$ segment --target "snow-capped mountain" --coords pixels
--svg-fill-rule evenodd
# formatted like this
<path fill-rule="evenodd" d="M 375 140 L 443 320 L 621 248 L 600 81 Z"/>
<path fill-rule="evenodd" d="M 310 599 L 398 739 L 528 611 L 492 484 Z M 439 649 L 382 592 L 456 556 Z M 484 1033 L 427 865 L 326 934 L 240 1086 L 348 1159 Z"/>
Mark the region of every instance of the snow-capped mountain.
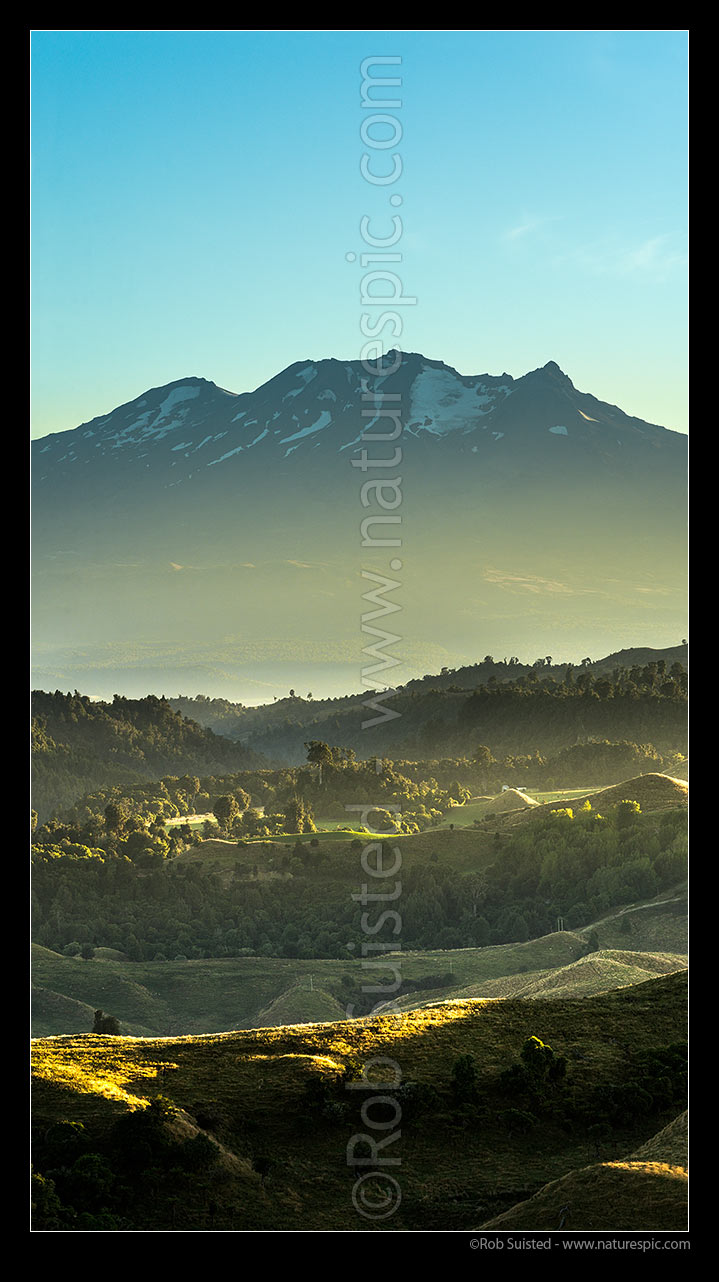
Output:
<path fill-rule="evenodd" d="M 362 655 L 365 572 L 399 574 L 403 638 L 473 658 L 497 646 L 525 654 L 528 634 L 542 652 L 603 649 L 625 644 L 675 644 L 685 630 L 686 438 L 579 391 L 554 361 L 515 380 L 508 373 L 468 375 L 420 355 L 388 353 L 377 373 L 368 376 L 361 363 L 327 359 L 295 363 L 252 392 L 235 393 L 193 376 L 150 391 L 84 425 L 40 439 L 33 446 L 34 625 L 36 642 L 48 652 L 62 646 L 82 655 L 90 671 L 118 643 L 204 644 L 208 637 L 355 644 Z M 387 521 L 367 538 L 366 520 L 377 517 Z"/>
<path fill-rule="evenodd" d="M 559 467 L 577 451 L 607 460 L 627 451 L 675 450 L 678 458 L 685 442 L 677 434 L 626 416 L 621 410 L 578 391 L 554 362 L 515 380 L 509 374 L 463 376 L 449 366 L 412 354 L 389 353 L 384 360 L 384 373 L 368 377 L 360 362 L 330 360 L 297 362 L 253 392 L 235 394 L 201 378 L 186 378 L 154 390 L 76 429 L 48 436 L 35 445 L 35 483 L 57 488 L 61 478 L 81 475 L 85 484 L 97 469 L 112 468 L 114 491 L 122 476 L 151 471 L 155 483 L 175 486 L 213 471 L 231 469 L 235 478 L 257 461 L 276 465 L 292 458 L 292 468 L 320 457 L 345 463 L 366 448 L 366 434 L 399 427 L 405 454 L 436 456 L 438 448 L 467 456 L 466 465 L 491 463 L 529 449 Z"/>

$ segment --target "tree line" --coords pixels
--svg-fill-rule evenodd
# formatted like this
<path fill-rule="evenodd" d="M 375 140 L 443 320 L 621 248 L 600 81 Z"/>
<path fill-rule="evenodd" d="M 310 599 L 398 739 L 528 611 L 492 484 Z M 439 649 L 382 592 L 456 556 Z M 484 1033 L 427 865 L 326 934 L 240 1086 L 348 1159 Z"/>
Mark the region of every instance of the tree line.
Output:
<path fill-rule="evenodd" d="M 165 774 L 242 768 L 262 764 L 262 759 L 237 743 L 221 738 L 173 710 L 168 701 L 151 696 L 133 701 L 116 695 L 111 703 L 95 701 L 81 694 L 35 692 L 32 697 L 32 754 L 34 806 L 42 818 L 67 807 L 80 796 L 104 785 L 126 785 Z"/>
<path fill-rule="evenodd" d="M 409 685 L 385 696 L 384 703 L 397 715 L 363 731 L 361 727 L 366 715 L 360 704 L 345 700 L 337 709 L 291 701 L 249 729 L 245 722 L 243 731 L 244 743 L 267 756 L 298 764 L 304 757 L 304 744 L 310 739 L 346 745 L 364 758 L 376 755 L 416 760 L 432 756 L 468 756 L 478 738 L 498 753 L 555 753 L 573 744 L 595 738 L 655 744 L 661 752 L 686 752 L 687 674 L 679 662 L 667 668 L 661 661 L 597 676 L 589 667 L 566 668 L 561 678 L 542 675 L 542 669 L 531 668 L 523 675 L 502 680 L 492 677 L 470 690 L 453 686 L 434 686 L 428 681 Z"/>
<path fill-rule="evenodd" d="M 44 845 L 34 846 L 33 905 L 34 939 L 48 949 L 76 954 L 83 948 L 112 947 L 136 961 L 235 956 L 348 957 L 348 943 L 362 949 L 361 906 L 351 897 L 358 892 L 360 839 L 329 852 L 310 837 L 287 844 L 267 843 L 240 850 L 230 874 L 147 851 L 132 859 L 124 846 L 80 850 Z M 686 876 L 686 809 L 680 806 L 662 813 L 642 814 L 635 802 L 623 802 L 603 816 L 586 803 L 581 810 L 561 809 L 510 834 L 477 833 L 477 870 L 467 872 L 467 860 L 453 855 L 453 833 L 437 831 L 435 848 L 423 861 L 406 859 L 402 871 L 401 917 L 403 949 L 452 948 L 519 942 L 551 932 L 561 916 L 567 929 L 578 929 L 617 906 L 652 897 Z"/>

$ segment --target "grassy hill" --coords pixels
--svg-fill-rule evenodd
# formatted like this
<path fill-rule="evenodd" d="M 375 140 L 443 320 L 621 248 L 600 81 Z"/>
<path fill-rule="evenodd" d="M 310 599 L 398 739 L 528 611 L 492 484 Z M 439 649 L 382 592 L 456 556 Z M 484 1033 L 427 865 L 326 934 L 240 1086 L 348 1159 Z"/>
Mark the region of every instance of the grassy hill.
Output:
<path fill-rule="evenodd" d="M 688 1203 L 688 1134 L 686 1110 L 634 1152 L 621 1160 L 593 1164 L 547 1185 L 530 1199 L 480 1226 L 484 1229 L 514 1231 L 562 1227 L 568 1232 L 575 1230 L 681 1230 L 687 1227 Z"/>
<path fill-rule="evenodd" d="M 277 1027 L 295 1024 L 309 1024 L 336 1021 L 345 1017 L 345 1012 L 338 1000 L 321 988 L 308 987 L 307 983 L 299 982 L 278 995 L 265 1009 L 260 1011 L 257 1018 L 257 1026 L 262 1027 Z"/>
<path fill-rule="evenodd" d="M 353 1004 L 366 976 L 360 961 L 348 954 L 346 960 L 254 957 L 139 963 L 102 959 L 69 958 L 33 945 L 33 973 L 36 991 L 33 1007 L 33 1032 L 37 1036 L 90 1031 L 93 1011 L 99 1006 L 116 1016 L 127 1034 L 159 1036 L 337 1019 Z M 402 953 L 401 971 L 405 989 L 396 1000 L 404 1011 L 437 1000 L 438 996 L 467 997 L 551 994 L 554 982 L 571 996 L 600 991 L 645 980 L 653 974 L 680 969 L 686 964 L 686 891 L 680 889 L 668 902 L 637 905 L 627 911 L 633 923 L 631 937 L 621 930 L 622 912 L 575 932 L 558 931 L 531 941 L 479 948 L 433 949 Z M 594 932 L 604 952 L 586 955 L 588 936 Z M 658 947 L 657 937 L 670 942 L 671 954 Z M 631 940 L 631 952 L 610 942 Z"/>
<path fill-rule="evenodd" d="M 606 950 L 590 954 L 568 964 L 549 969 L 526 972 L 523 966 L 520 972 L 493 978 L 484 977 L 464 986 L 452 987 L 452 999 L 521 997 L 526 999 L 543 1000 L 559 997 L 575 998 L 593 995 L 644 982 L 657 975 L 667 974 L 686 969 L 688 961 L 682 955 L 651 953 L 636 953 Z M 436 1001 L 436 995 L 425 992 L 401 996 L 396 1004 L 402 1009 L 407 1010 Z"/>
<path fill-rule="evenodd" d="M 631 949 L 647 952 L 669 951 L 675 954 L 686 954 L 688 950 L 688 890 L 686 882 L 662 892 L 652 899 L 615 910 L 581 930 L 580 935 L 585 938 L 592 934 L 596 935 L 599 946 L 606 949 Z"/>
<path fill-rule="evenodd" d="M 549 812 L 570 806 L 574 811 L 578 810 L 588 801 L 595 812 L 606 815 L 623 800 L 632 800 L 638 803 L 643 813 L 660 813 L 687 804 L 688 794 L 688 784 L 683 780 L 656 773 L 648 773 L 627 780 L 607 788 L 575 792 L 570 801 L 564 793 L 556 800 L 546 802 L 538 806 L 518 806 L 504 812 L 499 811 L 491 815 L 492 822 L 496 820 L 503 830 L 519 823 L 540 822 Z M 459 815 L 459 808 L 455 813 Z"/>
<path fill-rule="evenodd" d="M 553 1229 L 599 1231 L 682 1231 L 688 1227 L 688 1177 L 685 1168 L 664 1163 L 629 1161 L 615 1161 L 595 1164 L 573 1172 L 560 1180 L 551 1182 L 531 1198 L 499 1216 L 485 1222 L 479 1227 L 484 1230 L 516 1232 Z"/>
<path fill-rule="evenodd" d="M 623 800 L 628 799 L 637 801 L 644 812 L 663 810 L 673 806 L 686 804 L 688 793 L 688 784 L 684 781 L 664 774 L 648 773 L 594 793 L 589 798 L 594 809 L 610 809 Z"/>
<path fill-rule="evenodd" d="M 100 1007 L 109 1012 L 122 1011 L 121 1021 L 127 1032 L 140 1036 L 158 1032 L 166 1027 L 170 1019 L 169 1009 L 160 995 L 145 986 L 136 968 L 127 963 L 101 960 L 84 961 L 65 957 L 33 944 L 32 953 L 34 989 L 32 1018 L 34 1035 L 52 1035 L 58 1032 L 90 1031 L 93 1012 Z"/>
<path fill-rule="evenodd" d="M 518 823 L 541 822 L 550 811 L 570 807 L 577 810 L 588 801 L 596 812 L 606 814 L 622 800 L 636 800 L 644 813 L 659 813 L 687 803 L 689 786 L 685 780 L 655 773 L 647 773 L 606 788 L 590 788 L 556 789 L 550 792 L 532 789 L 521 792 L 511 787 L 501 794 L 473 797 L 463 804 L 452 808 L 437 825 L 439 829 L 463 829 L 490 823 L 503 832 Z"/>
<path fill-rule="evenodd" d="M 667 1163 L 676 1166 L 688 1167 L 688 1112 L 685 1111 L 676 1118 L 631 1155 L 631 1160 Z"/>
<path fill-rule="evenodd" d="M 593 998 L 443 1002 L 423 1010 L 371 1019 L 178 1038 L 65 1037 L 40 1040 L 33 1045 L 36 1158 L 41 1173 L 56 1170 L 57 1189 L 43 1188 L 39 1217 L 66 1216 L 66 1228 L 81 1227 L 72 1217 L 73 1191 L 89 1164 L 103 1174 L 102 1196 L 96 1192 L 94 1214 L 111 1214 L 114 1228 L 354 1231 L 456 1230 L 489 1223 L 558 1180 L 584 1181 L 588 1165 L 606 1166 L 604 1206 L 616 1229 L 629 1226 L 615 1186 L 641 1167 L 636 1203 L 644 1230 L 685 1227 L 676 1176 L 662 1173 L 658 1190 L 651 1161 L 626 1162 L 681 1112 L 683 1088 L 677 1048 L 686 1033 L 686 977 L 678 973 Z M 348 1152 L 367 1156 L 366 1147 L 352 1138 L 368 1131 L 359 1104 L 380 1095 L 391 1101 L 374 1105 L 385 1130 L 368 1132 L 375 1140 L 397 1126 L 394 1177 L 402 1197 L 392 1218 L 372 1221 L 357 1212 L 357 1179 L 371 1173 L 348 1162 Z M 520 1050 L 535 1036 L 566 1063 L 566 1075 L 540 1085 L 521 1085 Z M 556 1201 L 535 1203 L 533 1228 L 557 1228 Z M 81 1158 L 64 1172 L 53 1166 L 59 1142 L 83 1149 Z M 474 1068 L 470 1087 L 458 1088 L 457 1064 L 468 1055 Z M 389 1192 L 382 1172 L 364 1192 Z M 124 1144 L 129 1133 L 144 1135 L 142 1160 L 137 1145 Z M 203 1141 L 181 1148 L 181 1135 Z M 589 1226 L 579 1214 L 572 1228 Z"/>

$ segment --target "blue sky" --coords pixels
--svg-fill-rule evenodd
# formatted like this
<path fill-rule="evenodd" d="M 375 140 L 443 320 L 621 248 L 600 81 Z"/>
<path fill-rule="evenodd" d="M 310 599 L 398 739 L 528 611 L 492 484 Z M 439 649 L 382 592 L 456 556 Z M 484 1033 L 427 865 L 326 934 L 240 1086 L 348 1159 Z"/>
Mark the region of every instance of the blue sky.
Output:
<path fill-rule="evenodd" d="M 649 421 L 686 431 L 686 158 L 687 32 L 386 32 L 69 32 L 35 31 L 32 36 L 32 260 L 33 436 L 70 428 L 171 380 L 198 374 L 236 392 L 251 390 L 296 359 L 359 359 L 362 350 L 360 280 L 365 269 L 345 256 L 366 250 L 358 231 L 363 214 L 386 236 L 393 212 L 403 218 L 396 271 L 415 304 L 402 307 L 401 347 L 449 363 L 464 373 L 521 373 L 555 359 L 578 387 Z M 360 63 L 373 55 L 401 57 L 398 107 L 390 112 L 403 134 L 391 151 L 371 151 L 376 173 L 392 153 L 401 157 L 402 177 L 390 188 L 373 188 L 360 174 L 361 140 Z M 391 210 L 389 192 L 403 200 Z"/>

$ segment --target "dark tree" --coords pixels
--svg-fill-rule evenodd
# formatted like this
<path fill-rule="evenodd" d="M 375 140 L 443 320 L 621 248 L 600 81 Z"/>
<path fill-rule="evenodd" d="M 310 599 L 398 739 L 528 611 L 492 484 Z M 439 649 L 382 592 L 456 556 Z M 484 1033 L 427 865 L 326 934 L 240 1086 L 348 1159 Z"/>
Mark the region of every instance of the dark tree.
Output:
<path fill-rule="evenodd" d="M 289 833 L 300 833 L 317 831 L 312 809 L 302 797 L 295 796 L 290 799 L 285 808 L 284 813 L 285 830 Z"/>
<path fill-rule="evenodd" d="M 614 812 L 616 825 L 619 830 L 625 832 L 636 824 L 638 817 L 641 813 L 640 805 L 634 800 L 626 799 L 619 802 L 615 808 Z"/>
<path fill-rule="evenodd" d="M 464 1103 L 471 1102 L 476 1096 L 476 1066 L 474 1058 L 471 1054 L 462 1054 L 453 1065 L 451 1074 L 453 1094 L 458 1103 Z"/>
<path fill-rule="evenodd" d="M 213 807 L 213 811 L 219 823 L 222 827 L 228 827 L 240 812 L 240 808 L 236 799 L 231 793 L 217 798 Z"/>
<path fill-rule="evenodd" d="M 94 1012 L 94 1022 L 92 1032 L 98 1034 L 116 1036 L 120 1035 L 120 1023 L 115 1017 L 105 1014 L 101 1008 Z"/>
<path fill-rule="evenodd" d="M 113 832 L 118 831 L 122 824 L 123 818 L 123 812 L 119 805 L 111 801 L 105 808 L 104 813 L 105 820 L 108 831 Z"/>
<path fill-rule="evenodd" d="M 329 764 L 332 760 L 332 752 L 328 744 L 322 741 L 312 740 L 303 744 L 307 750 L 307 759 L 309 763 L 324 764 Z"/>

